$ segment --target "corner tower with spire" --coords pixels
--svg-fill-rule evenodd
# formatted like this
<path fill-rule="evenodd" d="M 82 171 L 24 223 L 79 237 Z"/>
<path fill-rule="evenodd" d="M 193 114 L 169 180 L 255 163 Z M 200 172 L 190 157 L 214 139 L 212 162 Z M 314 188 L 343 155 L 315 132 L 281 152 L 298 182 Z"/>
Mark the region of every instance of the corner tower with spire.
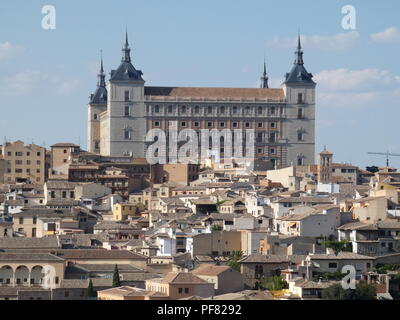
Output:
<path fill-rule="evenodd" d="M 315 92 L 316 84 L 313 80 L 313 75 L 307 71 L 304 65 L 304 60 L 300 34 L 297 39 L 297 47 L 295 53 L 294 63 L 289 73 L 286 73 L 283 87 L 288 107 L 286 113 L 286 118 L 284 131 L 287 131 L 287 137 L 292 143 L 292 147 L 288 152 L 288 158 L 296 160 L 296 165 L 313 164 L 315 160 Z"/>
<path fill-rule="evenodd" d="M 133 156 L 141 158 L 145 156 L 145 150 L 143 138 L 146 134 L 145 103 L 144 88 L 145 82 L 142 77 L 143 73 L 134 67 L 131 55 L 131 49 L 129 43 L 128 34 L 126 31 L 125 36 L 125 42 L 122 49 L 122 55 L 121 62 L 116 70 L 111 71 L 108 87 L 109 96 L 108 101 L 106 120 L 104 120 L 104 135 L 101 139 L 104 143 L 105 147 L 101 150 L 101 155 L 120 156 Z"/>
<path fill-rule="evenodd" d="M 90 100 L 88 106 L 88 140 L 87 145 L 89 152 L 100 154 L 100 114 L 107 110 L 107 102 L 108 94 L 106 86 L 105 76 L 102 55 L 101 57 L 100 66 L 100 70 L 98 74 L 98 78 L 97 85 L 96 89 L 94 93 L 90 95 Z"/>

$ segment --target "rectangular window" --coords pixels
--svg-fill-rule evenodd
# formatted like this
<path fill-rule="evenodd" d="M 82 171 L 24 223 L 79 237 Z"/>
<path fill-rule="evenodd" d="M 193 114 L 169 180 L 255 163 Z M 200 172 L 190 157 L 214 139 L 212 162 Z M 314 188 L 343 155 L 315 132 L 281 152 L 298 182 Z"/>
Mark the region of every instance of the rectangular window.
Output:
<path fill-rule="evenodd" d="M 129 106 L 125 106 L 124 111 L 124 116 L 130 116 L 130 107 Z"/>
<path fill-rule="evenodd" d="M 302 93 L 298 93 L 298 104 L 302 104 L 303 102 L 303 94 Z"/>
<path fill-rule="evenodd" d="M 130 101 L 130 95 L 128 90 L 127 89 L 124 93 L 124 100 L 126 101 Z"/>
<path fill-rule="evenodd" d="M 270 133 L 270 135 L 269 142 L 273 143 L 276 142 L 276 134 L 274 132 Z"/>
<path fill-rule="evenodd" d="M 303 108 L 298 108 L 298 119 L 303 119 L 304 117 L 303 112 Z"/>
<path fill-rule="evenodd" d="M 298 132 L 298 141 L 303 141 L 303 133 L 302 132 Z"/>
<path fill-rule="evenodd" d="M 337 263 L 329 263 L 328 266 L 330 268 L 337 268 Z"/>
<path fill-rule="evenodd" d="M 23 156 L 23 153 L 21 152 L 15 152 L 15 156 Z"/>
<path fill-rule="evenodd" d="M 237 128 L 238 127 L 238 123 L 237 122 L 233 122 L 233 128 Z"/>
<path fill-rule="evenodd" d="M 181 124 L 182 127 L 186 127 L 186 122 L 184 121 L 182 121 Z"/>
<path fill-rule="evenodd" d="M 257 124 L 258 128 L 262 128 L 263 127 L 263 123 L 262 122 L 258 122 L 258 126 Z"/>
<path fill-rule="evenodd" d="M 199 127 L 199 122 L 195 121 L 197 122 L 194 122 L 194 126 L 197 127 Z"/>

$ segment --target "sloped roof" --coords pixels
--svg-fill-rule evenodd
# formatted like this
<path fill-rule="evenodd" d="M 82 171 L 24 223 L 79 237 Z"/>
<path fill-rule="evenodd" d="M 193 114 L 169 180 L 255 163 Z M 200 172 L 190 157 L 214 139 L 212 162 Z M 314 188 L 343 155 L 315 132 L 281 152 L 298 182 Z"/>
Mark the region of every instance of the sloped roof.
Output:
<path fill-rule="evenodd" d="M 26 249 L 30 248 L 35 249 L 47 249 L 60 248 L 56 237 L 44 237 L 42 238 L 0 238 L 0 249 Z"/>
<path fill-rule="evenodd" d="M 98 86 L 96 89 L 95 93 L 91 96 L 90 103 L 91 104 L 106 104 L 107 102 L 107 97 L 108 93 L 106 88 L 102 86 Z"/>
<path fill-rule="evenodd" d="M 142 77 L 142 71 L 138 70 L 136 70 L 134 66 L 129 62 L 123 61 L 116 70 L 112 70 L 111 72 L 111 76 L 110 81 L 124 81 L 128 80 L 130 81 L 135 80 L 143 82 L 144 81 Z"/>
<path fill-rule="evenodd" d="M 312 261 L 313 260 L 372 260 L 376 258 L 372 257 L 355 253 L 351 252 L 345 252 L 341 251 L 337 255 L 333 254 L 319 254 L 309 255 Z"/>
<path fill-rule="evenodd" d="M 231 267 L 227 266 L 218 266 L 211 264 L 203 264 L 199 266 L 199 267 L 192 271 L 192 274 L 196 275 L 200 275 L 215 276 L 220 274 L 226 271 L 231 269 Z"/>
<path fill-rule="evenodd" d="M 182 283 L 193 283 L 204 284 L 208 284 L 208 282 L 202 279 L 191 273 L 185 272 L 170 272 L 163 278 L 162 282 L 167 283 L 172 283 L 177 284 Z"/>
<path fill-rule="evenodd" d="M 272 255 L 256 254 L 252 254 L 238 261 L 241 263 L 282 263 L 289 262 L 289 260 L 287 256 L 283 255 Z"/>
<path fill-rule="evenodd" d="M 290 72 L 286 74 L 286 78 L 285 83 L 293 83 L 310 84 L 314 84 L 316 83 L 312 80 L 313 76 L 312 74 L 308 72 L 302 64 L 295 64 L 292 68 Z"/>
<path fill-rule="evenodd" d="M 145 95 L 154 97 L 189 98 L 199 98 L 216 99 L 220 98 L 227 99 L 259 99 L 268 100 L 266 99 L 280 100 L 285 98 L 283 89 L 279 88 L 274 89 L 268 88 L 228 88 L 206 87 L 145 87 Z"/>

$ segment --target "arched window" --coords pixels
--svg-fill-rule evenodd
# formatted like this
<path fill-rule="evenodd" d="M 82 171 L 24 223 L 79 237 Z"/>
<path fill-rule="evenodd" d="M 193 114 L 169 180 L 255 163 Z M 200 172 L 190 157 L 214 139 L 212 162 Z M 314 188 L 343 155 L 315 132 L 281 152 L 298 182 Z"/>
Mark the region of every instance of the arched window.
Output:
<path fill-rule="evenodd" d="M 220 108 L 220 113 L 223 114 L 225 113 L 225 108 L 226 107 L 222 106 Z"/>
<path fill-rule="evenodd" d="M 199 106 L 196 105 L 194 111 L 197 115 L 199 112 Z"/>
<path fill-rule="evenodd" d="M 237 112 L 237 107 L 235 106 L 233 106 L 232 111 L 235 115 Z"/>
<path fill-rule="evenodd" d="M 297 159 L 297 164 L 298 166 L 302 166 L 303 164 L 303 158 L 299 156 Z"/>
<path fill-rule="evenodd" d="M 211 114 L 212 112 L 212 106 L 208 106 L 208 113 Z"/>
<path fill-rule="evenodd" d="M 172 105 L 169 105 L 168 108 L 168 113 L 172 113 L 173 109 Z"/>
<path fill-rule="evenodd" d="M 258 108 L 258 114 L 262 114 L 263 113 L 263 109 L 260 105 Z"/>
<path fill-rule="evenodd" d="M 249 111 L 251 111 L 249 106 L 246 106 L 245 110 L 247 111 L 245 111 L 246 115 L 248 115 L 252 112 Z"/>
<path fill-rule="evenodd" d="M 155 108 L 155 113 L 159 113 L 160 112 L 160 108 L 159 105 L 156 105 Z"/>
<path fill-rule="evenodd" d="M 181 109 L 181 113 L 186 113 L 186 106 L 182 106 Z"/>
<path fill-rule="evenodd" d="M 94 115 L 94 120 L 97 120 L 98 118 L 98 116 L 96 112 Z"/>

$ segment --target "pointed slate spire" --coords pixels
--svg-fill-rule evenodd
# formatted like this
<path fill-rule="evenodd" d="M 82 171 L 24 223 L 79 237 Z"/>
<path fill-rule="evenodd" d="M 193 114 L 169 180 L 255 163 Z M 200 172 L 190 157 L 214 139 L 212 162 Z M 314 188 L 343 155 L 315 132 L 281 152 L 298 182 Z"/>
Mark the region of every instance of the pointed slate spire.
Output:
<path fill-rule="evenodd" d="M 304 64 L 303 57 L 303 53 L 301 45 L 300 33 L 298 36 L 298 42 L 297 49 L 295 53 L 296 55 L 295 64 L 302 65 Z"/>
<path fill-rule="evenodd" d="M 262 77 L 259 79 L 261 79 L 261 83 L 260 88 L 268 88 L 268 79 L 266 70 L 266 66 L 265 55 L 264 57 L 264 67 Z"/>
<path fill-rule="evenodd" d="M 126 36 L 124 49 L 123 47 L 122 51 L 123 53 L 122 58 L 122 62 L 132 63 L 131 62 L 130 51 L 128 37 L 128 33 L 126 30 Z"/>
<path fill-rule="evenodd" d="M 298 35 L 298 39 L 297 48 L 295 52 L 295 57 L 294 64 L 290 72 L 286 74 L 285 78 L 286 78 L 284 83 L 288 84 L 289 83 L 301 83 L 306 84 L 306 83 L 310 84 L 315 85 L 315 82 L 312 80 L 313 76 L 311 73 L 307 72 L 306 68 L 304 67 L 303 52 L 301 44 L 301 40 L 300 33 Z"/>
<path fill-rule="evenodd" d="M 101 54 L 101 66 L 100 71 L 98 75 L 98 79 L 99 78 L 97 86 L 100 87 L 105 87 L 105 76 L 103 64 L 103 60 L 102 53 Z"/>

